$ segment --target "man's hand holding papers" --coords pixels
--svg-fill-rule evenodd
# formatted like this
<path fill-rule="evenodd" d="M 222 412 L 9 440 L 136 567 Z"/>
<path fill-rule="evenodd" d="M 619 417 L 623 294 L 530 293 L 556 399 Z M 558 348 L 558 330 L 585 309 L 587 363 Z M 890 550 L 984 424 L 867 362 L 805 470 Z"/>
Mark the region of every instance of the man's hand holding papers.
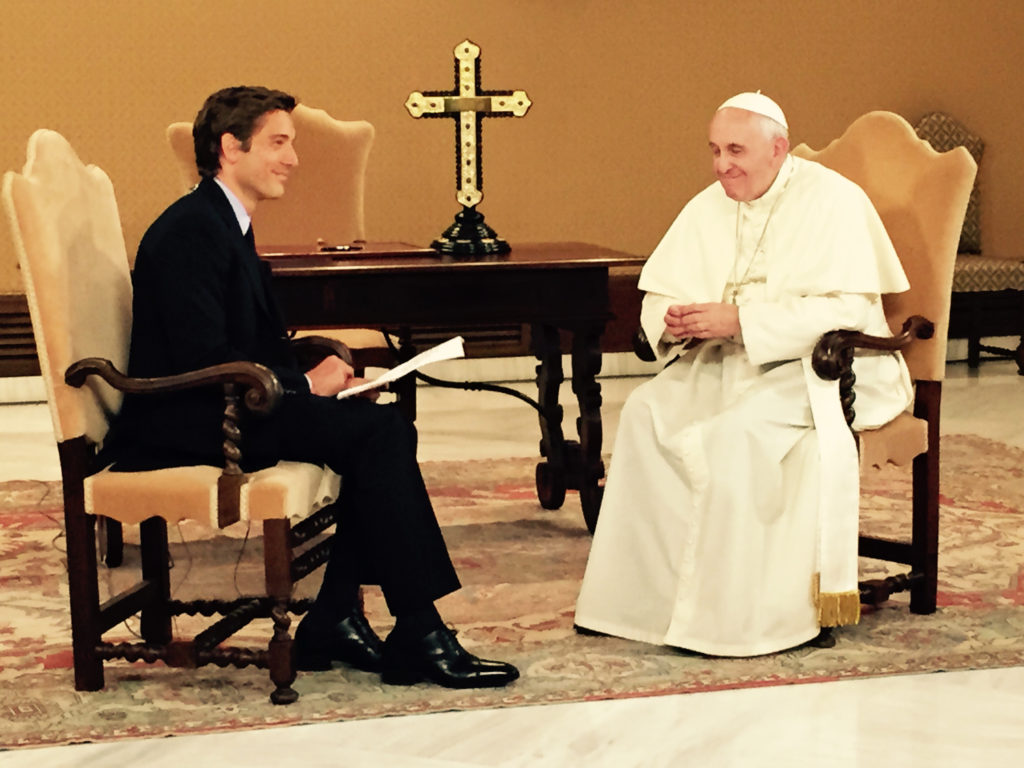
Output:
<path fill-rule="evenodd" d="M 379 389 L 386 384 L 397 380 L 419 369 L 428 364 L 445 360 L 460 358 L 464 356 L 464 339 L 460 336 L 448 340 L 425 351 L 391 369 L 386 371 L 375 379 L 341 391 L 336 396 L 339 400 L 371 390 Z"/>

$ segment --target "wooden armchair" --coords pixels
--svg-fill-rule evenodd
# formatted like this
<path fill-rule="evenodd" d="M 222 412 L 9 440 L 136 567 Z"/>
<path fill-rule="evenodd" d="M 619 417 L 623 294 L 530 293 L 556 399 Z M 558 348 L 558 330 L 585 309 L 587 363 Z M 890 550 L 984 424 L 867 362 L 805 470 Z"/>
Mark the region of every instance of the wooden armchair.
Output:
<path fill-rule="evenodd" d="M 889 463 L 903 465 L 913 461 L 913 495 L 910 540 L 894 541 L 860 535 L 860 555 L 910 565 L 910 573 L 860 584 L 862 602 L 878 604 L 895 592 L 910 589 L 910 611 L 930 614 L 936 607 L 939 517 L 939 415 L 954 266 L 960 233 L 977 167 L 969 152 L 962 147 L 940 154 L 916 136 L 912 127 L 900 116 L 886 112 L 871 112 L 856 120 L 841 137 L 818 152 L 800 144 L 792 154 L 822 163 L 861 185 L 874 204 L 898 253 L 911 286 L 908 292 L 883 296 L 886 315 L 896 339 L 882 339 L 844 330 L 827 333 L 815 349 L 814 368 L 822 378 L 838 379 L 848 424 L 853 421 L 854 379 L 851 366 L 855 348 L 902 349 L 916 389 L 913 414 L 904 413 L 882 428 L 857 433 L 862 473 Z"/>
<path fill-rule="evenodd" d="M 207 664 L 268 667 L 274 688 L 270 700 L 282 704 L 295 701 L 289 613 L 306 611 L 308 601 L 292 600 L 293 584 L 327 560 L 332 538 L 316 536 L 332 524 L 340 478 L 319 466 L 288 461 L 248 475 L 240 470 L 239 444 L 246 411 L 269 412 L 281 397 L 281 386 L 270 370 L 254 363 L 231 363 L 162 379 L 130 379 L 118 372 L 126 367 L 131 324 L 131 286 L 128 262 L 112 185 L 102 169 L 83 165 L 67 141 L 54 131 L 40 130 L 31 136 L 23 173 L 5 173 L 2 193 L 20 261 L 62 469 L 75 685 L 77 690 L 98 690 L 104 686 L 104 663 L 115 658 L 192 668 Z M 216 385 L 224 391 L 224 467 L 190 466 L 143 472 L 114 472 L 95 466 L 97 453 L 125 393 L 154 393 Z M 263 529 L 265 594 L 182 602 L 170 594 L 167 524 L 188 519 L 219 528 L 237 521 L 260 521 Z M 95 527 L 99 516 L 139 527 L 141 579 L 120 594 L 102 595 L 98 579 Z M 255 619 L 270 618 L 274 627 L 266 647 L 228 647 L 225 642 Z M 184 614 L 211 617 L 210 625 L 190 639 L 172 636 L 172 617 Z M 140 642 L 107 642 L 103 636 L 136 613 L 141 615 Z"/>

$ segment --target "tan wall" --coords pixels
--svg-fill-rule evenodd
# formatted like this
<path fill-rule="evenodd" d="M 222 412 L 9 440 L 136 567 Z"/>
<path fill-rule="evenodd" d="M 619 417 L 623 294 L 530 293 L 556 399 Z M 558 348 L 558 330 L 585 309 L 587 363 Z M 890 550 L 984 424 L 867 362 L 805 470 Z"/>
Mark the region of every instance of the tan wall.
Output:
<path fill-rule="evenodd" d="M 1024 2 L 1004 0 L 734 0 L 728 2 L 565 0 L 3 0 L 0 16 L 0 58 L 4 63 L 0 168 L 21 169 L 27 137 L 39 126 L 64 132 L 82 157 L 109 172 L 119 197 L 128 250 L 132 253 L 147 224 L 178 194 L 177 175 L 163 135 L 168 122 L 192 118 L 205 95 L 226 84 L 259 83 L 285 89 L 341 118 L 367 118 L 378 128 L 368 184 L 367 218 L 369 237 L 426 244 L 451 222 L 454 213 L 453 124 L 447 120 L 413 120 L 402 107 L 410 90 L 449 89 L 453 80 L 452 47 L 467 36 L 483 48 L 483 88 L 523 88 L 535 103 L 525 120 L 487 120 L 484 131 L 484 212 L 489 223 L 509 241 L 579 239 L 640 253 L 650 251 L 685 199 L 711 180 L 705 133 L 707 119 L 718 103 L 736 91 L 761 88 L 780 102 L 789 116 L 794 141 L 821 147 L 863 111 L 889 108 L 914 122 L 927 111 L 942 110 L 959 117 L 988 142 L 981 172 L 984 248 L 995 255 L 1024 256 L 1024 217 L 1020 216 L 1022 79 L 1019 45 L 1024 36 Z M 6 224 L 0 237 L 0 293 L 21 290 Z"/>

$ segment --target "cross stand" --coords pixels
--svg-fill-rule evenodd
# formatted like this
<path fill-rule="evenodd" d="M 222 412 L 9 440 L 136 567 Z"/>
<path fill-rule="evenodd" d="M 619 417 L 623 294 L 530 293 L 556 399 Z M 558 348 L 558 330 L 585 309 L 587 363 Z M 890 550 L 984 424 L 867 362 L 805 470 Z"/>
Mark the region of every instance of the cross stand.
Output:
<path fill-rule="evenodd" d="M 499 238 L 491 227 L 485 223 L 483 214 L 477 211 L 475 207 L 466 206 L 456 214 L 454 223 L 446 229 L 440 237 L 431 243 L 431 248 L 445 254 L 456 256 L 471 255 L 471 256 L 508 253 L 511 246 L 504 240 Z"/>
<path fill-rule="evenodd" d="M 511 248 L 484 221 L 484 217 L 476 208 L 482 197 L 482 117 L 524 117 L 532 103 L 524 91 L 485 91 L 480 88 L 480 48 L 468 39 L 455 46 L 455 87 L 450 91 L 412 92 L 404 105 L 414 118 L 452 117 L 456 122 L 455 146 L 456 152 L 456 198 L 464 207 L 455 217 L 455 221 L 430 247 L 443 253 L 458 256 L 470 256 L 507 253 Z"/>

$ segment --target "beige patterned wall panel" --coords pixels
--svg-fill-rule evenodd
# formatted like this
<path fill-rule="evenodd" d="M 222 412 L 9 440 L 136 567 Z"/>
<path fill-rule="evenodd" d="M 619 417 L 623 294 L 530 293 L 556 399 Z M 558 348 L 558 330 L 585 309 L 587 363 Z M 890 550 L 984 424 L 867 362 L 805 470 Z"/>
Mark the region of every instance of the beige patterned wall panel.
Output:
<path fill-rule="evenodd" d="M 247 81 L 283 88 L 342 119 L 368 119 L 377 129 L 367 185 L 368 236 L 426 244 L 450 224 L 455 211 L 453 126 L 446 120 L 413 121 L 402 106 L 410 91 L 451 88 L 453 45 L 468 37 L 481 46 L 483 88 L 526 90 L 535 104 L 524 120 L 488 120 L 483 130 L 484 212 L 490 225 L 511 241 L 573 239 L 649 253 L 686 199 L 712 180 L 705 135 L 709 114 L 724 98 L 740 90 L 761 88 L 781 101 L 796 141 L 822 147 L 862 113 L 883 107 L 913 118 L 935 109 L 956 115 L 986 139 L 984 228 L 986 253 L 1024 255 L 1019 180 L 1024 177 L 1024 156 L 1018 150 L 1024 91 L 1003 87 L 1024 75 L 1016 50 L 1024 32 L 1024 3 L 972 0 L 845 3 L 823 5 L 819 0 L 786 0 L 786 14 L 762 0 L 732 0 L 725 25 L 719 4 L 661 1 L 551 0 L 301 0 L 5 0 L 0 8 L 0 57 L 4 71 L 0 149 L 1 168 L 22 168 L 27 138 L 39 126 L 64 132 L 84 160 L 104 167 L 116 186 L 129 253 L 151 220 L 177 195 L 177 176 L 163 133 L 170 121 L 191 120 L 204 96 L 218 87 Z M 0 237 L 0 294 L 21 290 L 6 224 Z"/>

